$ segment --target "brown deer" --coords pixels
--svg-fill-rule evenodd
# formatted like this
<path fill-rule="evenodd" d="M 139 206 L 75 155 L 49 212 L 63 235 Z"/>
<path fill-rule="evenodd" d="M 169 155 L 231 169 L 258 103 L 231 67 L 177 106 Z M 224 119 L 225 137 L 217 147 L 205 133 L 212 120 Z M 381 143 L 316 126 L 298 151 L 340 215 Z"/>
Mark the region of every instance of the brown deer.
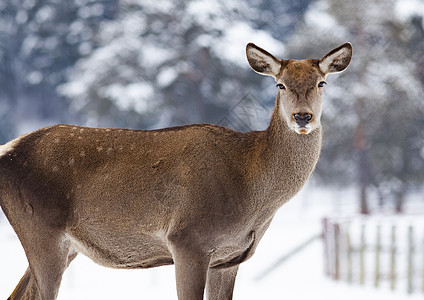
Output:
<path fill-rule="evenodd" d="M 274 77 L 278 88 L 273 115 L 267 130 L 242 133 L 211 124 L 199 124 L 148 131 L 140 130 L 87 128 L 68 125 L 54 125 L 22 136 L 0 147 L 0 204 L 21 242 L 29 262 L 29 267 L 9 299 L 36 299 L 49 300 L 57 297 L 63 272 L 79 252 L 101 265 L 114 268 L 148 268 L 175 263 L 177 293 L 180 300 L 202 299 L 206 288 L 208 299 L 231 299 L 239 264 L 251 257 L 277 210 L 300 190 L 311 174 L 318 160 L 321 146 L 321 117 L 323 88 L 327 74 L 343 71 L 349 65 L 353 49 L 348 42 L 331 51 L 321 59 L 293 60 L 280 60 L 266 51 L 250 43 L 246 50 L 249 65 L 258 73 Z"/>

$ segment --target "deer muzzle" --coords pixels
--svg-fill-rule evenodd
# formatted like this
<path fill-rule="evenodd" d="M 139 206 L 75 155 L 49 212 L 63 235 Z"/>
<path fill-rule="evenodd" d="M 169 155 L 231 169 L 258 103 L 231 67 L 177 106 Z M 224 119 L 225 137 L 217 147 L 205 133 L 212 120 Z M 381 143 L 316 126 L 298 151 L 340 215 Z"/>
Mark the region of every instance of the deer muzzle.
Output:
<path fill-rule="evenodd" d="M 295 123 L 295 131 L 299 134 L 306 134 L 310 133 L 312 129 L 311 127 L 311 123 L 313 119 L 313 115 L 309 113 L 295 113 L 297 114 L 293 114 L 293 119 Z"/>

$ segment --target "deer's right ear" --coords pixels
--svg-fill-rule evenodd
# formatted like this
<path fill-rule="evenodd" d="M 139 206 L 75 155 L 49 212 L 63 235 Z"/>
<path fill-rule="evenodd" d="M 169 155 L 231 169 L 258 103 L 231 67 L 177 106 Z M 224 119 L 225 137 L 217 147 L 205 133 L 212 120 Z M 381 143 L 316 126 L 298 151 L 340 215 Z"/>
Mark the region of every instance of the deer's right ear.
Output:
<path fill-rule="evenodd" d="M 273 76 L 274 78 L 280 73 L 281 65 L 281 61 L 277 58 L 268 52 L 252 43 L 248 43 L 246 47 L 246 53 L 248 61 L 250 65 L 254 71 L 263 75 Z"/>

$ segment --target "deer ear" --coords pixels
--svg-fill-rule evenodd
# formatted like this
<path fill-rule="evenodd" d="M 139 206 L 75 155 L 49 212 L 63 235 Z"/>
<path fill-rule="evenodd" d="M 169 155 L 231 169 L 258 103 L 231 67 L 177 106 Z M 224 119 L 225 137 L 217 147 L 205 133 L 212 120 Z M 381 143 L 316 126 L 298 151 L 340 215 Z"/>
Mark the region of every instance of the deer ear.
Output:
<path fill-rule="evenodd" d="M 344 70 L 349 66 L 352 56 L 352 46 L 350 43 L 346 43 L 334 49 L 324 56 L 319 62 L 319 66 L 321 71 L 325 74 L 342 72 Z"/>
<path fill-rule="evenodd" d="M 268 52 L 252 43 L 248 43 L 246 47 L 246 55 L 249 63 L 253 70 L 258 73 L 265 75 L 276 77 L 280 73 L 281 65 L 281 61 L 277 58 Z"/>

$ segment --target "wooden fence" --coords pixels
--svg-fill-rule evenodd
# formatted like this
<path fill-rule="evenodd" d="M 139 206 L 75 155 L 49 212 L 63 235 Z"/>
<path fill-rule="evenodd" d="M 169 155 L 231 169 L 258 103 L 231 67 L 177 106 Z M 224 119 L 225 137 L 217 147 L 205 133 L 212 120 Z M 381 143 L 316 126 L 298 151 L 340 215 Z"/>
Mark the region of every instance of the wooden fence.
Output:
<path fill-rule="evenodd" d="M 336 280 L 343 280 L 353 284 L 383 286 L 392 290 L 402 289 L 409 293 L 424 292 L 424 223 L 411 221 L 407 218 L 387 217 L 381 219 L 371 218 L 345 219 L 323 219 L 323 239 L 324 243 L 326 274 Z"/>

